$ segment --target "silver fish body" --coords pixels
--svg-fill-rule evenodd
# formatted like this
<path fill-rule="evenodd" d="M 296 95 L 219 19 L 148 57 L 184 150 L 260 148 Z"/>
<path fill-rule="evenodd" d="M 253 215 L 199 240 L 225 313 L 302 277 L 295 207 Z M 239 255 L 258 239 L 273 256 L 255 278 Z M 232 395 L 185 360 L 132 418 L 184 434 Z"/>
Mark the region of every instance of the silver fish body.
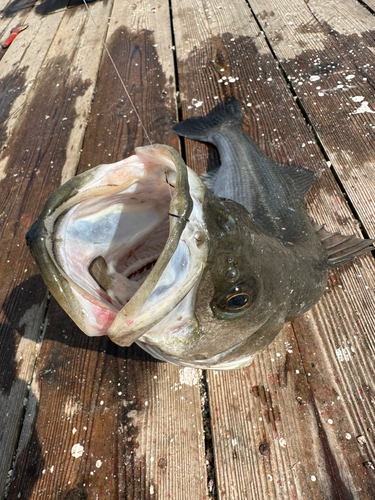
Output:
<path fill-rule="evenodd" d="M 277 164 L 266 156 L 242 130 L 241 104 L 234 97 L 219 104 L 205 117 L 189 119 L 173 127 L 177 134 L 215 144 L 219 151 L 221 167 L 202 181 L 183 161 L 173 149 L 158 145 L 137 149 L 134 156 L 115 164 L 99 166 L 69 181 L 54 193 L 27 235 L 27 242 L 47 285 L 60 304 L 87 335 L 107 335 L 119 345 L 129 345 L 134 341 L 157 358 L 181 365 L 202 368 L 231 369 L 250 364 L 255 354 L 271 343 L 285 322 L 308 311 L 321 298 L 326 282 L 327 270 L 373 248 L 373 242 L 329 233 L 314 223 L 307 214 L 304 197 L 315 180 L 315 175 L 306 169 Z"/>

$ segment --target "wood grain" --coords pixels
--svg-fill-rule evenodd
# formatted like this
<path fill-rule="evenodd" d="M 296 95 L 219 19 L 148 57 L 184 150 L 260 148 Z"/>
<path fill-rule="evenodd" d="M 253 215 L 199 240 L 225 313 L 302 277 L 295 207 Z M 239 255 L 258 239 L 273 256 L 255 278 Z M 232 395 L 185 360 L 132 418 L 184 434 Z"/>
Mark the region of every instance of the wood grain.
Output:
<path fill-rule="evenodd" d="M 1 95 L 0 212 L 1 337 L 0 360 L 0 498 L 10 466 L 8 498 L 83 499 L 228 499 L 374 499 L 374 430 L 375 276 L 371 255 L 330 273 L 324 298 L 307 315 L 288 325 L 250 367 L 235 372 L 206 372 L 209 408 L 205 430 L 214 440 L 205 444 L 200 401 L 200 372 L 157 362 L 136 347 L 121 350 L 107 339 L 85 338 L 53 300 L 47 301 L 44 285 L 24 246 L 24 234 L 53 190 L 77 172 L 133 154 L 133 148 L 148 141 L 102 48 L 95 29 L 82 4 L 42 1 L 0 19 L 0 34 L 27 20 L 31 26 L 15 40 L 0 62 Z M 310 214 L 330 230 L 360 234 L 358 223 L 349 207 L 353 207 L 367 232 L 373 235 L 372 198 L 374 173 L 372 140 L 374 126 L 372 112 L 354 113 L 365 102 L 373 106 L 373 16 L 358 2 L 249 1 L 235 0 L 229 3 L 172 0 L 172 17 L 176 48 L 172 47 L 169 5 L 141 0 L 130 3 L 117 1 L 91 3 L 90 8 L 116 62 L 151 140 L 179 147 L 179 140 L 169 129 L 176 120 L 175 69 L 178 73 L 182 117 L 202 115 L 224 98 L 235 94 L 242 102 L 245 128 L 268 155 L 281 162 L 302 164 L 322 175 L 307 197 Z M 199 173 L 218 165 L 215 148 L 185 140 L 187 163 Z M 205 459 L 213 455 L 208 492 Z M 339 186 L 325 160 L 331 160 Z M 173 66 L 174 48 L 179 65 Z"/>
<path fill-rule="evenodd" d="M 29 432 L 22 437 L 17 459 L 8 498 L 17 498 L 19 493 L 40 498 L 149 498 L 205 498 L 207 487 L 203 427 L 200 398 L 200 375 L 197 371 L 181 369 L 155 361 L 138 348 L 120 349 L 108 340 L 94 340 L 84 337 L 54 302 L 48 312 L 49 322 L 35 371 L 35 384 L 38 388 L 38 405 Z M 171 126 L 176 119 L 175 89 L 168 6 L 140 1 L 133 2 L 131 8 L 120 1 L 114 4 L 107 36 L 109 50 L 131 95 L 140 117 L 153 141 L 178 145 L 178 140 L 171 132 Z M 133 153 L 134 147 L 147 144 L 147 139 L 108 58 L 104 53 L 101 64 L 78 172 L 104 162 L 112 162 Z M 65 180 L 73 171 L 66 160 L 60 174 Z M 74 457 L 71 450 L 76 443 L 84 448 L 82 457 Z M 81 59 L 90 59 L 90 45 Z M 26 482 L 21 472 L 31 470 Z M 80 124 L 84 123 L 84 115 L 80 113 Z M 75 29 L 71 18 L 70 29 Z"/>
<path fill-rule="evenodd" d="M 373 196 L 375 189 L 373 166 L 375 152 L 373 143 L 375 120 L 373 79 L 375 75 L 373 66 L 375 41 L 375 21 L 373 16 L 366 8 L 355 1 L 347 0 L 338 3 L 317 1 L 306 4 L 303 0 L 275 2 L 252 0 L 251 5 L 300 103 L 320 141 L 363 226 L 370 237 L 375 237 L 375 220 Z"/>
<path fill-rule="evenodd" d="M 365 425 L 358 426 L 361 419 L 354 419 L 349 400 L 341 396 L 342 406 L 332 396 L 328 418 L 326 401 L 321 395 L 322 386 L 317 384 L 312 364 L 318 365 L 320 382 L 331 395 L 332 377 L 341 352 L 336 350 L 358 335 L 361 339 L 355 346 L 364 365 L 366 383 L 373 387 L 371 379 L 372 361 L 367 350 L 373 343 L 375 331 L 371 312 L 375 305 L 372 291 L 374 286 L 372 257 L 367 257 L 331 274 L 330 284 L 339 279 L 319 304 L 320 317 L 309 315 L 310 321 L 304 323 L 303 336 L 306 340 L 303 347 L 300 323 L 287 327 L 248 369 L 227 373 L 208 374 L 208 383 L 213 432 L 218 498 L 372 498 L 373 482 L 367 463 L 373 451 L 365 450 L 355 437 L 365 431 Z M 196 1 L 185 10 L 178 1 L 173 4 L 174 24 L 177 47 L 184 47 L 181 54 L 177 48 L 180 89 L 183 117 L 204 114 L 221 98 L 235 93 L 243 105 L 245 126 L 264 151 L 278 161 L 302 164 L 323 175 L 308 195 L 309 210 L 317 221 L 326 223 L 328 227 L 345 233 L 358 232 L 355 222 L 335 181 L 329 170 L 317 145 L 256 22 L 251 20 L 246 2 L 237 1 L 229 6 L 214 1 L 209 7 Z M 335 379 L 342 393 L 354 394 L 362 377 L 359 367 L 352 363 L 340 363 L 340 376 Z M 206 147 L 186 140 L 187 161 L 198 171 L 213 166 Z M 361 409 L 373 426 L 374 416 L 366 401 L 357 401 Z M 340 342 L 328 341 L 335 332 L 340 332 Z M 320 346 L 311 352 L 306 347 L 314 342 Z M 328 328 L 322 327 L 323 317 Z M 362 333 L 358 331 L 358 321 L 361 325 Z M 287 6 L 293 11 L 293 2 Z"/>
<path fill-rule="evenodd" d="M 316 417 L 314 402 L 309 386 L 307 374 L 304 369 L 299 356 L 299 348 L 292 329 L 288 325 L 270 347 L 258 356 L 250 367 L 225 373 L 215 372 L 208 374 L 209 379 L 213 426 L 215 433 L 215 448 L 218 465 L 218 486 L 219 498 L 224 498 L 230 494 L 234 498 L 312 498 L 335 498 L 332 494 L 330 472 L 324 459 L 324 445 L 319 439 L 320 425 Z"/>
<path fill-rule="evenodd" d="M 0 192 L 0 210 L 1 216 L 0 235 L 3 248 L 0 257 L 1 335 L 0 366 L 1 407 L 0 448 L 0 492 L 4 489 L 5 480 L 10 467 L 24 409 L 23 405 L 34 367 L 37 351 L 37 342 L 46 307 L 46 290 L 25 245 L 25 234 L 49 195 L 60 182 L 61 171 L 69 156 L 75 154 L 76 165 L 79 157 L 79 148 L 71 149 L 66 153 L 71 133 L 77 133 L 77 99 L 86 104 L 86 109 L 82 111 L 81 124 L 85 121 L 91 102 L 92 90 L 89 83 L 96 78 L 95 58 L 98 64 L 101 47 L 97 53 L 91 49 L 91 60 L 86 58 L 86 64 L 80 64 L 80 42 L 86 54 L 92 32 L 72 31 L 71 23 L 81 26 L 87 15 L 86 11 L 69 12 L 62 22 L 59 14 L 51 14 L 45 22 L 54 33 L 46 38 L 48 53 L 42 49 L 39 55 L 36 47 L 31 48 L 32 39 L 28 41 L 23 52 L 14 47 L 19 57 L 15 62 L 14 74 L 10 73 L 6 56 L 0 62 L 1 72 L 8 84 L 3 87 L 3 103 L 6 111 L 2 125 L 3 148 L 1 152 L 2 178 Z M 92 11 L 100 18 L 108 7 L 99 2 Z M 22 64 L 23 60 L 36 67 L 29 74 Z M 33 78 L 37 78 L 37 83 L 33 86 Z M 81 141 L 85 130 L 81 128 L 81 137 Z M 46 32 L 41 28 L 41 36 Z"/>
<path fill-rule="evenodd" d="M 189 369 L 190 379 L 186 372 L 177 370 L 173 366 L 157 362 L 136 346 L 129 349 L 120 348 L 106 338 L 91 339 L 83 335 L 69 319 L 63 321 L 61 309 L 53 302 L 49 310 L 47 328 L 36 370 L 32 389 L 39 401 L 29 433 L 21 439 L 8 498 L 15 500 L 20 492 L 27 498 L 84 498 L 88 500 L 100 498 L 187 498 L 205 498 L 206 485 L 203 434 L 201 430 L 201 412 L 196 400 L 200 376 Z M 82 456 L 76 453 L 74 445 L 82 446 Z M 26 412 L 31 412 L 32 398 Z"/>

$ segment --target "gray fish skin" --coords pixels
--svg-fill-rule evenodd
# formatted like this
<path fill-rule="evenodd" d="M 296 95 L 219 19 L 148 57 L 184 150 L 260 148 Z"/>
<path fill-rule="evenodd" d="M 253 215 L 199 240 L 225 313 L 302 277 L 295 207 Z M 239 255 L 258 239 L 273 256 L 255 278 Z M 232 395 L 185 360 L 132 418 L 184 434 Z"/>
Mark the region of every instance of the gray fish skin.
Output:
<path fill-rule="evenodd" d="M 293 166 L 280 165 L 266 155 L 243 130 L 241 106 L 237 98 L 233 97 L 217 105 L 206 117 L 188 119 L 174 126 L 173 130 L 180 135 L 193 139 L 212 143 L 217 147 L 220 156 L 221 166 L 211 178 L 210 186 L 213 193 L 217 196 L 235 201 L 246 208 L 259 228 L 283 242 L 291 243 L 302 238 L 306 228 L 307 215 L 304 205 L 304 197 L 317 178 L 311 171 Z"/>
<path fill-rule="evenodd" d="M 232 367 L 230 363 L 244 361 L 266 347 L 281 329 L 286 321 L 302 314 L 311 308 L 320 298 L 326 285 L 327 265 L 326 253 L 316 239 L 313 246 L 307 238 L 293 246 L 285 245 L 277 239 L 260 230 L 247 210 L 237 203 L 230 201 L 218 203 L 215 198 L 207 195 L 206 223 L 210 233 L 211 248 L 209 258 L 197 294 L 195 305 L 195 313 L 200 329 L 194 343 L 189 345 L 189 351 L 184 353 L 186 359 L 211 359 L 214 352 L 219 350 L 226 355 L 217 359 L 222 368 Z M 244 308 L 234 309 L 225 307 L 225 300 L 235 292 L 250 298 Z M 315 231 L 308 227 L 305 232 L 316 238 Z"/>

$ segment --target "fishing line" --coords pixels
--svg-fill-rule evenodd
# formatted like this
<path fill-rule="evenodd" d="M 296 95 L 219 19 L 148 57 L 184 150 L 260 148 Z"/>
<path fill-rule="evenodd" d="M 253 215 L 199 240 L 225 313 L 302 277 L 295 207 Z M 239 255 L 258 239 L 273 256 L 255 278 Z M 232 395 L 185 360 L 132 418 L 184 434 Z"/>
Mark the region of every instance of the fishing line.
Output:
<path fill-rule="evenodd" d="M 131 98 L 123 80 L 122 79 L 115 63 L 107 47 L 104 37 L 100 33 L 98 25 L 97 25 L 93 16 L 87 4 L 86 0 L 82 0 L 96 29 L 99 37 L 104 48 L 112 64 L 119 79 L 129 101 L 133 109 L 149 143 L 152 145 L 152 143 L 144 125 Z"/>

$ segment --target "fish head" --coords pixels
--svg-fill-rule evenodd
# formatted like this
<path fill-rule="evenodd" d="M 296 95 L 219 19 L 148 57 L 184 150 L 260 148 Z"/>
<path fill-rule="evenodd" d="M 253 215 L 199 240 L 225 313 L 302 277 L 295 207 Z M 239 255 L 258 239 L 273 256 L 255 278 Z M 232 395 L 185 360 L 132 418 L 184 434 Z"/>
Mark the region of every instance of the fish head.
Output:
<path fill-rule="evenodd" d="M 192 289 L 171 313 L 165 317 L 139 339 L 139 344 L 154 356 L 183 365 L 205 368 L 231 369 L 248 364 L 252 361 L 254 355 L 270 343 L 283 326 L 289 309 L 292 272 L 290 268 L 293 264 L 287 248 L 275 238 L 270 237 L 257 226 L 248 212 L 243 206 L 233 201 L 221 199 L 206 190 L 202 208 L 208 243 L 208 254 L 199 278 Z"/>

